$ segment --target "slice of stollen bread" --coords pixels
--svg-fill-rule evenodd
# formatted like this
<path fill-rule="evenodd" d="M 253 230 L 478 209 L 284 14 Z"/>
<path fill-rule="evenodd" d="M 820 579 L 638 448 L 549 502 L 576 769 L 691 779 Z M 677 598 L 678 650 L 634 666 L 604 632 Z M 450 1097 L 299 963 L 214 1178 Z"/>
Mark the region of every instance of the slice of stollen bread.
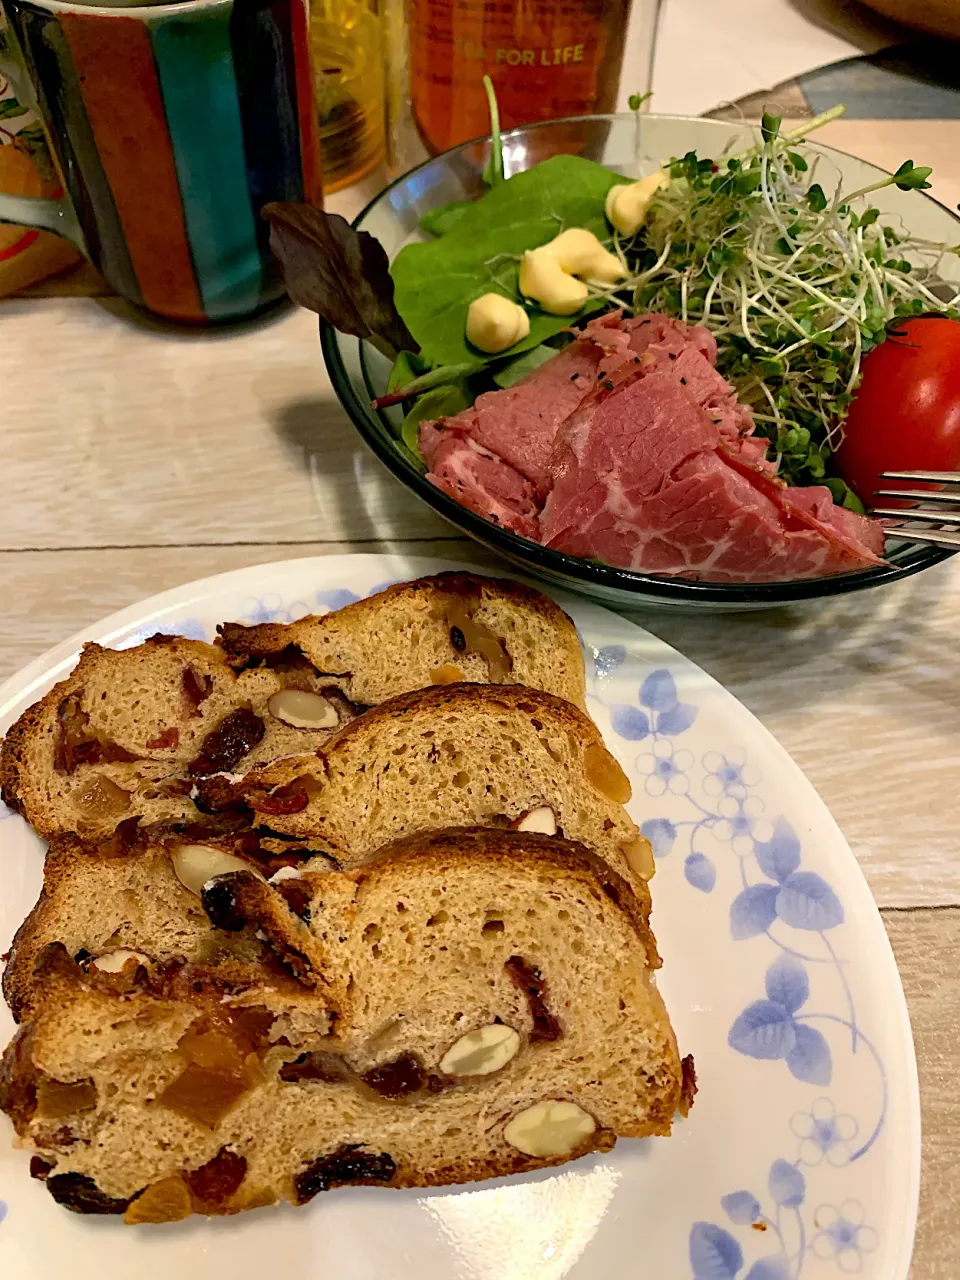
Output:
<path fill-rule="evenodd" d="M 542 688 L 584 704 L 583 660 L 573 623 L 552 601 L 517 583 L 465 574 L 446 574 L 395 586 L 330 614 L 293 623 L 250 627 L 224 623 L 219 645 L 162 635 L 127 650 L 112 650 L 88 643 L 74 671 L 25 712 L 9 731 L 0 754 L 0 787 L 4 801 L 23 815 L 43 837 L 74 831 L 87 839 L 110 836 L 121 823 L 203 823 L 190 792 L 198 777 L 243 773 L 254 766 L 316 748 L 369 705 L 436 681 L 519 682 Z"/>
<path fill-rule="evenodd" d="M 198 803 L 214 813 L 248 811 L 253 825 L 290 839 L 314 841 L 344 865 L 352 865 L 382 845 L 409 832 L 454 825 L 523 824 L 551 835 L 555 830 L 596 850 L 624 874 L 652 875 L 649 846 L 636 847 L 637 828 L 623 806 L 631 797 L 630 783 L 591 719 L 572 704 L 541 691 L 515 686 L 457 685 L 421 690 L 395 698 L 346 725 L 311 756 L 291 757 L 251 771 L 240 780 L 217 778 L 200 781 Z"/>
<path fill-rule="evenodd" d="M 683 1065 L 649 965 L 646 916 L 627 882 L 582 846 L 539 835 L 488 830 L 442 832 L 403 841 L 354 869 L 307 876 L 310 934 L 326 980 L 313 986 L 234 959 L 205 967 L 178 961 L 132 966 L 116 975 L 83 970 L 57 945 L 40 956 L 41 996 L 4 1057 L 0 1102 L 34 1156 L 32 1170 L 58 1201 L 79 1212 L 124 1214 L 128 1222 L 170 1221 L 195 1213 L 232 1213 L 285 1198 L 300 1204 L 336 1185 L 435 1186 L 546 1167 L 614 1144 L 617 1138 L 668 1134 L 676 1111 L 689 1103 L 693 1084 L 690 1063 Z M 251 876 L 244 870 L 213 882 L 225 890 Z"/>

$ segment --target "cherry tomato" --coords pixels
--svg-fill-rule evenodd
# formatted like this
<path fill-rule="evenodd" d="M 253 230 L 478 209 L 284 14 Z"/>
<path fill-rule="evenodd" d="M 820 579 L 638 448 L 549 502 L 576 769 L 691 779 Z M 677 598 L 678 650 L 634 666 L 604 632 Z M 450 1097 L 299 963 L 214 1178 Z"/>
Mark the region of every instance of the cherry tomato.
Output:
<path fill-rule="evenodd" d="M 960 321 L 935 316 L 911 318 L 897 324 L 895 331 L 864 358 L 862 380 L 851 405 L 843 442 L 835 457 L 839 473 L 866 505 L 887 501 L 874 498 L 876 488 L 911 487 L 908 483 L 880 481 L 880 472 L 894 470 L 960 470 Z"/>

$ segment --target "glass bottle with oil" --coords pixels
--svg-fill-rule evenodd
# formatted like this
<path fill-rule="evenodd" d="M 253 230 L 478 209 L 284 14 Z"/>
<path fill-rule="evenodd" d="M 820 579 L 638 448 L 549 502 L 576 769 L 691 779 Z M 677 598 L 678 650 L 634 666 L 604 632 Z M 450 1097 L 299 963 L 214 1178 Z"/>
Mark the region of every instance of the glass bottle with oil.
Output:
<path fill-rule="evenodd" d="M 382 162 L 384 151 L 384 77 L 380 20 L 375 4 L 366 0 L 313 0 L 311 7 L 311 41 L 316 104 L 319 117 L 324 189 L 328 194 L 362 178 Z"/>

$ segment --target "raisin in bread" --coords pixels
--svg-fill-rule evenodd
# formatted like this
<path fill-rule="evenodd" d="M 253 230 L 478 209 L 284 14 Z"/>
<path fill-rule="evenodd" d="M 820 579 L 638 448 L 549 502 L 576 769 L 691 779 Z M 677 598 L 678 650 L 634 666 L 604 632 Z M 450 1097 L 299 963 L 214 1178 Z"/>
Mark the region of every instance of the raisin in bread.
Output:
<path fill-rule="evenodd" d="M 520 682 L 542 687 L 581 704 L 584 698 L 583 662 L 573 623 L 553 602 L 516 583 L 449 573 L 394 587 L 339 611 L 292 624 L 248 627 L 225 623 L 220 646 L 162 635 L 126 651 L 86 645 L 75 671 L 23 714 L 7 735 L 0 758 L 2 798 L 47 838 L 69 831 L 91 839 L 108 836 L 123 823 L 205 823 L 190 794 L 195 778 L 237 772 L 292 754 L 309 752 L 371 704 L 435 681 Z"/>
<path fill-rule="evenodd" d="M 82 969 L 59 946 L 47 947 L 40 960 L 42 996 L 4 1056 L 0 1100 L 23 1144 L 35 1151 L 31 1169 L 60 1203 L 79 1212 L 123 1214 L 129 1223 L 168 1221 L 199 1213 L 231 1213 L 285 1199 L 301 1204 L 337 1185 L 435 1186 L 537 1169 L 613 1146 L 617 1138 L 668 1134 L 677 1108 L 684 1110 L 692 1089 L 648 961 L 649 927 L 629 884 L 582 846 L 532 834 L 478 830 L 444 832 L 387 849 L 359 868 L 303 877 L 310 891 L 308 930 L 326 976 L 312 987 L 236 960 L 211 966 L 148 962 L 113 975 Z M 250 876 L 242 872 L 223 877 L 223 885 Z"/>

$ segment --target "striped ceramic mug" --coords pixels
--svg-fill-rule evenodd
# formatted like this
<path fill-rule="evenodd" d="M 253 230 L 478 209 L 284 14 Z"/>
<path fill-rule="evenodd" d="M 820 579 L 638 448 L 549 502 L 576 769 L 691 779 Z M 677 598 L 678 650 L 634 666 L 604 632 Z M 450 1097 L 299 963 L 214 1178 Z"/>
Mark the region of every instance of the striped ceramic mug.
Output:
<path fill-rule="evenodd" d="M 318 139 L 309 65 L 308 0 L 186 0 L 182 3 L 118 8 L 45 0 L 1 0 L 8 19 L 7 44 L 18 49 L 56 154 L 67 195 L 59 201 L 0 196 L 0 220 L 57 231 L 79 247 L 123 297 L 160 315 L 180 321 L 220 321 L 251 314 L 283 295 L 282 282 L 268 248 L 268 227 L 259 212 L 268 200 L 322 201 Z"/>

